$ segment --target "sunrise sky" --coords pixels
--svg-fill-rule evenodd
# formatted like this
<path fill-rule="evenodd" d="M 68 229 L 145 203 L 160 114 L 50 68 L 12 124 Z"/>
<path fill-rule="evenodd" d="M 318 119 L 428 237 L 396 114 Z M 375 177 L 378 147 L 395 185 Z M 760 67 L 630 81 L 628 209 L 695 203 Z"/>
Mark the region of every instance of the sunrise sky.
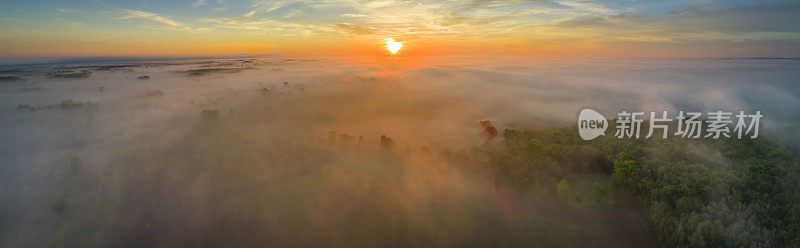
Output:
<path fill-rule="evenodd" d="M 399 54 L 408 56 L 433 54 L 451 55 L 505 56 L 672 57 L 800 57 L 800 1 L 686 0 L 548 0 L 394 1 L 323 0 L 315 1 L 244 1 L 222 0 L 160 1 L 15 1 L 3 0 L 0 9 L 0 57 L 119 56 L 256 54 L 287 53 L 388 54 L 383 41 L 390 37 L 404 44 Z"/>

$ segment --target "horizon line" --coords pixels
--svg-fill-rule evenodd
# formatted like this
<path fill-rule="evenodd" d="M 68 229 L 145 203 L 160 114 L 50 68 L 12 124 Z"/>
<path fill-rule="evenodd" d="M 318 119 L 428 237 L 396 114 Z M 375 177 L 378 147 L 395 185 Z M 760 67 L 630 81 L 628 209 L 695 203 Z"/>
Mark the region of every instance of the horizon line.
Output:
<path fill-rule="evenodd" d="M 160 60 L 181 60 L 204 59 L 223 59 L 252 58 L 270 56 L 279 56 L 283 55 L 292 56 L 340 56 L 344 54 L 316 53 L 298 53 L 294 54 L 284 53 L 273 53 L 253 54 L 239 53 L 237 54 L 210 54 L 178 55 L 146 55 L 132 56 L 128 55 L 72 56 L 43 56 L 21 57 L 0 57 L 0 67 L 19 66 L 49 65 L 68 64 L 95 63 L 134 62 Z M 449 57 L 472 58 L 547 58 L 580 59 L 588 58 L 599 59 L 664 59 L 685 60 L 724 59 L 783 60 L 791 60 L 800 59 L 800 57 L 649 57 L 603 56 L 546 56 L 524 55 L 487 56 L 457 55 L 433 54 L 431 55 L 421 56 L 417 55 L 408 57 Z M 29 60 L 25 62 L 14 63 L 13 60 Z M 372 56 L 367 54 L 361 56 Z"/>

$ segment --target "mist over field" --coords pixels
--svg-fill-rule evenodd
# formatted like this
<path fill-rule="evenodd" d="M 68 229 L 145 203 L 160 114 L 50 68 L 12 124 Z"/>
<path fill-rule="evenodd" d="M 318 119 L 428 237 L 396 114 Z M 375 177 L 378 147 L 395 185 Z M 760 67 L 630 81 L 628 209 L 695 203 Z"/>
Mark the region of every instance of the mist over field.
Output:
<path fill-rule="evenodd" d="M 645 214 L 629 205 L 567 206 L 532 193 L 520 194 L 494 183 L 485 158 L 473 150 L 497 142 L 481 133 L 480 121 L 488 120 L 499 130 L 574 125 L 581 108 L 594 108 L 611 120 L 619 111 L 732 111 L 761 112 L 764 136 L 799 141 L 800 99 L 800 59 L 693 59 L 465 58 L 347 58 L 274 55 L 266 57 L 57 64 L 0 67 L 0 205 L 0 247 L 148 247 L 218 246 L 335 247 L 483 246 L 640 247 L 659 245 Z"/>

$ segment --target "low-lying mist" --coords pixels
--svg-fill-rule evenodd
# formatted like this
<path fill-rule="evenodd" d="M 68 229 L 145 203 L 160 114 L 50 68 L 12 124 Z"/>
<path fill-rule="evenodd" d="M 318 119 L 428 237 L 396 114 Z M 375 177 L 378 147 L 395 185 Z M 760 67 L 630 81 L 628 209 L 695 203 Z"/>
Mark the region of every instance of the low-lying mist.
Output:
<path fill-rule="evenodd" d="M 479 122 L 489 119 L 497 129 L 573 125 L 581 108 L 591 107 L 612 118 L 618 111 L 762 111 L 765 131 L 784 134 L 797 128 L 800 104 L 800 60 L 697 60 L 474 58 L 392 59 L 275 56 L 262 58 L 91 65 L 28 66 L 2 72 L 15 79 L 0 82 L 0 247 L 76 246 L 145 247 L 221 246 L 334 247 L 485 246 L 636 247 L 657 245 L 645 217 L 632 206 L 569 207 L 535 195 L 519 194 L 492 183 L 485 158 L 471 151 L 492 141 L 480 133 Z M 795 133 L 786 136 L 797 141 L 800 137 Z"/>

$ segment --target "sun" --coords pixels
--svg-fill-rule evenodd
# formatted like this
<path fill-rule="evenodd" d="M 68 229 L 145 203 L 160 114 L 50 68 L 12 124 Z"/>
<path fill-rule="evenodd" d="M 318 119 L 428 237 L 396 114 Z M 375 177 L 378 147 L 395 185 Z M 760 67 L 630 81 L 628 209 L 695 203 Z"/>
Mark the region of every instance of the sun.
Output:
<path fill-rule="evenodd" d="M 396 54 L 403 46 L 403 42 L 399 42 L 395 41 L 392 37 L 390 37 L 385 39 L 384 38 L 385 46 L 389 51 L 392 54 Z"/>

